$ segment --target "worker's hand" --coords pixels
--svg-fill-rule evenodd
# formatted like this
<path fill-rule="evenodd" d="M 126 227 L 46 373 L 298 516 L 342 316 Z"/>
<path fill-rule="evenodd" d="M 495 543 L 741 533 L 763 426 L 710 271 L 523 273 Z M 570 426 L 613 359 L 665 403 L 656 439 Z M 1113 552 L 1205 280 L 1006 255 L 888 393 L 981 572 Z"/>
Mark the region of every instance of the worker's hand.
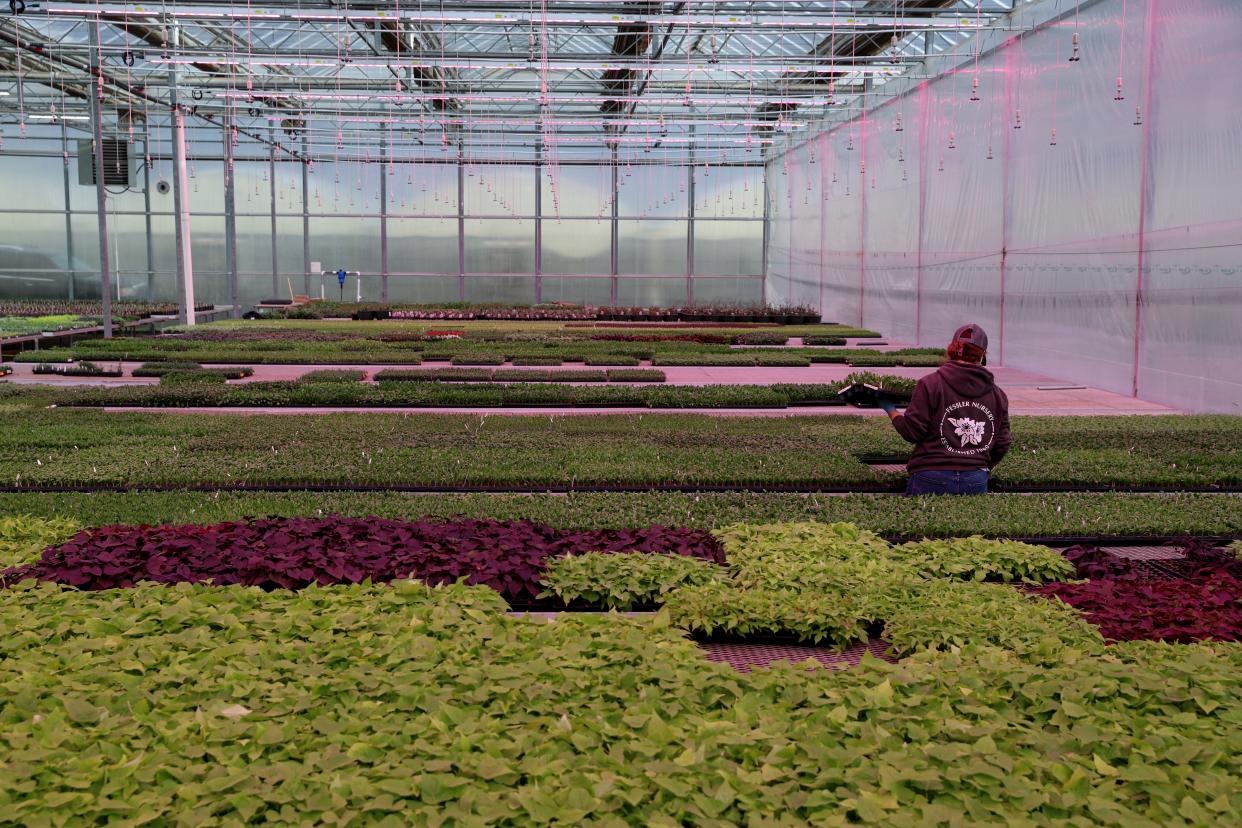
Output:
<path fill-rule="evenodd" d="M 896 416 L 896 406 L 891 401 L 882 399 L 878 402 L 878 406 L 891 418 Z"/>

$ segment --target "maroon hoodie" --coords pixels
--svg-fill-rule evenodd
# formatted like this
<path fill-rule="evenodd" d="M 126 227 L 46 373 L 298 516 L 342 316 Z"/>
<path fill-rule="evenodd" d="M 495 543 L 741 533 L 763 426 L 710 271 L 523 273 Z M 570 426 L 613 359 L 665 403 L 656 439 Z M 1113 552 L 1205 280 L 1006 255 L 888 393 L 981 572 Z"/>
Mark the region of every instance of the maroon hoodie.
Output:
<path fill-rule="evenodd" d="M 897 431 L 907 441 L 916 444 L 908 465 L 909 472 L 938 470 L 967 471 L 992 467 L 1002 459 L 1011 443 L 1007 396 L 995 385 L 992 373 L 980 365 L 948 361 L 934 373 L 920 379 L 906 411 L 892 420 Z"/>

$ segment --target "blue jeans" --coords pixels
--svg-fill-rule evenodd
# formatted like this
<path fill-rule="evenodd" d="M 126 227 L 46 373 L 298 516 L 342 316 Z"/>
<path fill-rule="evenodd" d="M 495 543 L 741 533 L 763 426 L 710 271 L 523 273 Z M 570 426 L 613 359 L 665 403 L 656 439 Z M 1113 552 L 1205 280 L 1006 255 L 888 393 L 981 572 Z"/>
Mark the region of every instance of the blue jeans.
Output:
<path fill-rule="evenodd" d="M 948 471 L 936 470 L 915 472 L 910 475 L 905 494 L 911 496 L 948 494 L 955 495 L 973 495 L 986 494 L 988 490 L 989 473 L 986 468 L 968 471 Z"/>

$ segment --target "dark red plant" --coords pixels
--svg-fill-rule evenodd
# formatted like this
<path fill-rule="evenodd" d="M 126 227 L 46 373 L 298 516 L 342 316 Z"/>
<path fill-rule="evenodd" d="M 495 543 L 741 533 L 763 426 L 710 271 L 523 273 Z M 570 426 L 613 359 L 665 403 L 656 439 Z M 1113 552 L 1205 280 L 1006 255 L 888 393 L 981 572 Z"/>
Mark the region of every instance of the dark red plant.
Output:
<path fill-rule="evenodd" d="M 1115 640 L 1159 640 L 1183 643 L 1205 639 L 1228 641 L 1242 640 L 1242 580 L 1222 571 L 1210 575 L 1205 570 L 1202 576 L 1194 579 L 1149 579 L 1130 577 L 1093 580 L 1082 584 L 1052 583 L 1030 591 L 1061 599 L 1082 612 L 1087 621 L 1097 625 L 1105 638 Z"/>
<path fill-rule="evenodd" d="M 650 552 L 685 555 L 723 564 L 725 552 L 709 531 L 658 526 L 621 530 L 567 531 L 525 521 L 464 520 L 445 522 L 330 517 L 326 518 L 277 518 L 209 525 L 103 526 L 81 532 L 62 545 L 47 548 L 37 563 L 0 572 L 0 584 L 35 578 L 87 589 L 131 587 L 143 580 L 163 583 L 204 582 L 287 588 L 414 577 L 436 585 L 464 578 L 471 584 L 486 584 L 510 599 L 531 599 L 540 591 L 539 580 L 550 557 L 591 552 Z"/>

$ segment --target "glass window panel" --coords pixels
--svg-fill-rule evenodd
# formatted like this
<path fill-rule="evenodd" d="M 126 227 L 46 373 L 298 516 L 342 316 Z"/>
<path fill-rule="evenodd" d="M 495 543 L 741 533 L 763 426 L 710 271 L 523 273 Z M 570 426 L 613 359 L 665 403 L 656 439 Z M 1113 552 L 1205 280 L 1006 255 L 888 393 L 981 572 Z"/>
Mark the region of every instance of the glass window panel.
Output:
<path fill-rule="evenodd" d="M 195 298 L 196 302 L 228 304 L 231 300 L 226 267 L 224 244 L 224 217 L 196 215 L 192 217 L 191 245 Z"/>
<path fill-rule="evenodd" d="M 282 162 L 278 160 L 276 167 L 277 203 L 277 212 L 283 214 L 301 214 L 303 207 L 303 201 L 301 177 L 302 173 L 302 166 L 301 162 L 286 161 Z"/>
<path fill-rule="evenodd" d="M 542 301 L 547 302 L 570 302 L 581 305 L 606 306 L 611 302 L 611 278 L 587 278 L 543 275 L 542 280 Z"/>
<path fill-rule="evenodd" d="M 658 307 L 673 307 L 685 305 L 687 300 L 687 283 L 685 279 L 669 278 L 635 278 L 619 277 L 618 282 L 618 303 L 623 306 Z"/>
<path fill-rule="evenodd" d="M 534 200 L 535 168 L 531 166 L 508 164 L 468 165 L 463 184 L 465 199 L 465 214 L 475 216 L 533 216 L 535 209 Z"/>
<path fill-rule="evenodd" d="M 731 305 L 754 306 L 763 304 L 763 282 L 761 278 L 708 278 L 696 277 L 693 282 L 694 300 L 695 305 Z"/>
<path fill-rule="evenodd" d="M 762 273 L 763 221 L 717 221 L 695 220 L 694 265 L 695 274 L 715 276 L 758 275 Z"/>
<path fill-rule="evenodd" d="M 763 217 L 764 168 L 760 167 L 695 167 L 695 204 L 696 218 Z"/>
<path fill-rule="evenodd" d="M 222 213 L 224 208 L 223 187 L 223 163 L 219 161 L 189 160 L 187 164 L 187 181 L 189 188 L 189 202 L 191 211 L 195 213 Z"/>
<path fill-rule="evenodd" d="M 4 182 L 8 202 L 10 206 L 28 210 L 41 209 L 64 210 L 64 164 L 61 156 L 51 157 L 8 155 L 0 155 L 0 181 Z M 93 187 L 87 188 L 90 192 L 93 208 L 95 195 Z M 70 185 L 76 186 L 76 168 Z"/>
<path fill-rule="evenodd" d="M 534 220 L 512 219 L 472 219 L 465 222 L 465 269 L 467 273 L 534 273 Z"/>
<path fill-rule="evenodd" d="M 151 299 L 157 301 L 176 301 L 176 250 L 174 218 L 170 215 L 152 215 L 153 266 L 155 271 L 154 291 Z"/>
<path fill-rule="evenodd" d="M 619 222 L 618 235 L 618 268 L 620 273 L 638 275 L 672 275 L 685 274 L 687 262 L 687 223 L 682 221 L 630 220 Z"/>
<path fill-rule="evenodd" d="M 618 187 L 618 215 L 625 217 L 680 217 L 688 215 L 688 200 L 686 190 L 687 168 L 683 166 L 628 166 L 622 165 L 619 170 Z"/>
<path fill-rule="evenodd" d="M 421 276 L 391 275 L 389 279 L 389 301 L 422 304 L 430 304 L 448 302 L 457 302 L 459 298 L 458 276 Z"/>
<path fill-rule="evenodd" d="M 378 214 L 380 210 L 379 199 L 379 176 L 384 174 L 382 164 L 363 161 L 335 162 L 329 160 L 314 164 L 308 173 L 309 209 L 312 215 L 369 214 Z"/>
<path fill-rule="evenodd" d="M 312 262 L 319 261 L 325 270 L 341 269 L 366 273 L 376 273 L 380 271 L 380 242 L 378 218 L 342 217 L 314 217 L 310 218 L 310 258 Z"/>
<path fill-rule="evenodd" d="M 611 215 L 612 168 L 607 166 L 561 165 L 545 165 L 540 176 L 542 191 L 542 212 L 545 217 L 588 217 Z"/>
<path fill-rule="evenodd" d="M 387 222 L 389 261 L 389 272 L 406 274 L 429 273 L 456 274 L 459 270 L 458 251 L 458 227 L 456 218 L 389 218 Z"/>
<path fill-rule="evenodd" d="M 294 290 L 300 293 L 303 289 L 305 264 L 303 248 L 303 226 L 301 217 L 277 217 L 277 260 L 281 273 L 293 275 Z M 279 295 L 283 298 L 287 298 L 288 287 L 283 276 L 279 281 Z"/>
<path fill-rule="evenodd" d="M 237 213 L 270 214 L 270 176 L 267 162 L 249 162 L 237 161 L 235 165 L 235 204 Z"/>
<path fill-rule="evenodd" d="M 611 220 L 577 220 L 567 219 L 559 221 L 549 218 L 542 221 L 542 273 L 547 274 L 609 274 L 611 270 Z"/>
<path fill-rule="evenodd" d="M 238 264 L 239 273 L 266 274 L 270 278 L 272 271 L 272 234 L 270 217 L 265 216 L 261 218 L 238 218 L 236 225 Z"/>
<path fill-rule="evenodd" d="M 457 167 L 451 164 L 416 164 L 399 162 L 392 165 L 393 173 L 388 179 L 388 211 L 390 215 L 427 216 L 440 216 L 457 217 Z"/>
<path fill-rule="evenodd" d="M 63 214 L 34 214 L 0 213 L 0 298 L 66 298 L 69 293 L 70 267 L 66 247 L 66 235 Z M 90 270 L 94 266 L 79 260 L 78 265 L 85 271 L 78 274 L 78 286 L 90 281 Z M 88 240 L 94 247 L 94 261 L 98 260 L 97 234 L 91 234 Z M 90 223 L 95 223 L 95 216 L 89 216 Z"/>
<path fill-rule="evenodd" d="M 534 304 L 535 295 L 533 275 L 515 275 L 511 276 L 466 276 L 465 281 L 465 301 L 470 302 L 489 302 L 509 304 Z"/>

